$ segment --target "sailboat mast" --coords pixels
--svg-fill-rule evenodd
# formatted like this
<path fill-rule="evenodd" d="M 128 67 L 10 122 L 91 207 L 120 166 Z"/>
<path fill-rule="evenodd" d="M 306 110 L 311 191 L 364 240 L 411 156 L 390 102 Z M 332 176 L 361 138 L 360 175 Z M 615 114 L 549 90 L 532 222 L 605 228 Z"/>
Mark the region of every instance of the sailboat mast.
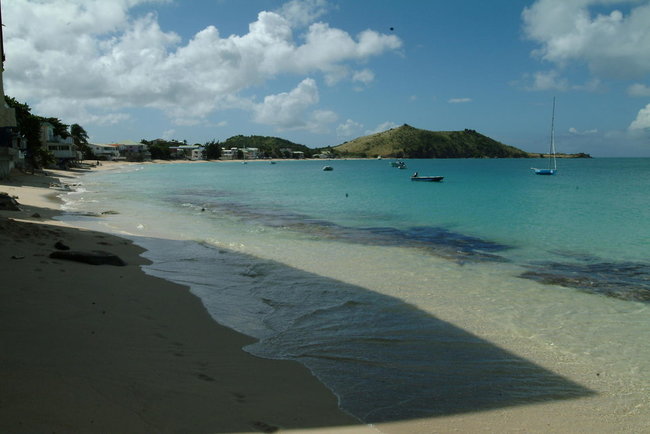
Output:
<path fill-rule="evenodd" d="M 551 130 L 551 142 L 549 160 L 549 168 L 551 168 L 551 160 L 552 162 L 553 169 L 557 169 L 555 155 L 555 150 L 554 129 L 555 107 L 555 98 L 554 96 L 553 101 L 552 117 Z"/>

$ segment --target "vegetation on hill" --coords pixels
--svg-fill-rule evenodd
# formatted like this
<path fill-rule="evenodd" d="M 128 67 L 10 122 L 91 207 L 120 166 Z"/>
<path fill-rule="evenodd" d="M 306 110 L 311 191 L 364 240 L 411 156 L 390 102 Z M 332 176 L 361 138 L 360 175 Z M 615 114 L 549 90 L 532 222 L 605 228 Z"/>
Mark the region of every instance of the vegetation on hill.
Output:
<path fill-rule="evenodd" d="M 498 142 L 473 130 L 437 132 L 415 128 L 405 124 L 403 126 L 379 133 L 358 138 L 335 147 L 335 151 L 343 157 L 356 157 L 375 158 L 379 156 L 397 158 L 525 158 L 529 156 L 527 152 L 511 146 Z"/>
<path fill-rule="evenodd" d="M 315 150 L 304 145 L 298 144 L 282 138 L 265 136 L 249 136 L 237 135 L 229 138 L 220 144 L 224 149 L 237 148 L 259 148 L 259 155 L 263 158 L 293 158 L 292 152 L 303 152 L 306 159 L 309 158 L 315 153 Z"/>
<path fill-rule="evenodd" d="M 201 144 L 196 144 L 193 146 L 202 146 L 205 150 L 205 157 L 212 160 L 221 158 L 221 149 L 227 149 L 238 148 L 240 155 L 236 158 L 243 158 L 243 154 L 241 150 L 245 148 L 257 148 L 260 158 L 295 158 L 292 152 L 303 152 L 305 158 L 310 158 L 318 151 L 303 145 L 294 143 L 288 140 L 276 137 L 262 136 L 249 136 L 237 135 L 229 138 L 222 142 L 214 140 Z M 174 158 L 171 148 L 187 144 L 187 141 L 169 140 L 160 139 L 150 140 L 142 139 L 140 143 L 147 145 L 153 159 L 169 160 Z"/>
<path fill-rule="evenodd" d="M 562 153 L 559 153 L 555 154 L 556 159 L 557 158 L 592 158 L 590 154 L 586 153 L 580 153 L 570 154 Z M 532 158 L 549 158 L 551 155 L 547 153 L 529 153 L 529 157 Z"/>

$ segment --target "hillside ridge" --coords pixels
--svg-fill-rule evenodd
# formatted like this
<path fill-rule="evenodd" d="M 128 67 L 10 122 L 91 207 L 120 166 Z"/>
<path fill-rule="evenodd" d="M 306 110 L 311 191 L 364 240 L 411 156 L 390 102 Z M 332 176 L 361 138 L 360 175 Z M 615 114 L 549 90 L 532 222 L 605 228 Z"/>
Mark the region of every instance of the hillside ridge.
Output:
<path fill-rule="evenodd" d="M 432 131 L 415 128 L 407 124 L 399 127 L 355 139 L 332 148 L 343 157 L 356 157 L 375 158 L 379 157 L 398 158 L 529 158 L 529 153 L 512 146 L 506 145 L 470 129 L 462 131 Z"/>

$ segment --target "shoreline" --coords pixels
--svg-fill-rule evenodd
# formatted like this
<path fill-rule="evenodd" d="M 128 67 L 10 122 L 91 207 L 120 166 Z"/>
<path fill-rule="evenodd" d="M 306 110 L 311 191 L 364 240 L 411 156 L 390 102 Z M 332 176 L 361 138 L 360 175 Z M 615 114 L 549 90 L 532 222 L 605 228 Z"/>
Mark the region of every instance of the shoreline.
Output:
<path fill-rule="evenodd" d="M 148 262 L 140 256 L 144 250 L 125 238 L 78 228 L 52 219 L 61 212 L 56 208 L 58 191 L 49 188 L 51 183 L 73 181 L 75 172 L 47 171 L 48 175 L 19 175 L 8 181 L 0 181 L 0 190 L 17 197 L 22 211 L 0 211 L 0 271 L 2 278 L 0 317 L 0 341 L 2 345 L 0 380 L 0 430 L 10 432 L 60 431 L 73 432 L 272 432 L 280 430 L 326 429 L 341 432 L 377 432 L 338 408 L 337 398 L 307 368 L 296 362 L 256 358 L 243 350 L 253 339 L 218 324 L 211 318 L 198 297 L 192 295 L 187 287 L 145 274 L 139 266 Z M 49 258 L 57 241 L 81 251 L 101 250 L 117 255 L 126 262 L 127 266 L 94 265 Z"/>

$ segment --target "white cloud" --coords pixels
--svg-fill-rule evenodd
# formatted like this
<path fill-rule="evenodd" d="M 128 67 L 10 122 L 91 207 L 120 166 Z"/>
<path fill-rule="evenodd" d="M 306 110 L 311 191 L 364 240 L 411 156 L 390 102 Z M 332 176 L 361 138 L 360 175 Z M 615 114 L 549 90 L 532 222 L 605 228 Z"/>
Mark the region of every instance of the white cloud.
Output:
<path fill-rule="evenodd" d="M 368 69 L 364 69 L 360 71 L 358 71 L 353 75 L 352 80 L 355 81 L 361 82 L 367 85 L 374 81 L 375 77 L 374 73 L 370 70 Z"/>
<path fill-rule="evenodd" d="M 570 134 L 577 135 L 589 135 L 598 134 L 598 129 L 585 130 L 581 131 L 575 128 L 576 127 L 572 127 L 568 130 Z"/>
<path fill-rule="evenodd" d="M 388 130 L 391 129 L 399 127 L 399 125 L 393 122 L 389 121 L 388 121 L 378 125 L 375 129 L 366 131 L 366 134 L 373 134 L 383 132 Z"/>
<path fill-rule="evenodd" d="M 307 26 L 326 13 L 330 6 L 326 0 L 293 0 L 283 5 L 277 12 L 279 15 L 283 16 L 295 26 Z"/>
<path fill-rule="evenodd" d="M 340 124 L 336 129 L 337 135 L 339 138 L 343 138 L 345 139 L 354 137 L 358 136 L 363 129 L 363 125 L 348 118 L 344 123 Z"/>
<path fill-rule="evenodd" d="M 316 132 L 321 132 L 325 130 L 327 125 L 337 120 L 337 114 L 327 110 L 316 110 L 309 112 L 310 108 L 318 103 L 319 98 L 317 85 L 313 79 L 308 78 L 302 81 L 296 88 L 289 92 L 266 96 L 263 102 L 254 106 L 254 120 L 259 123 L 273 126 L 281 130 L 292 130 L 301 129 Z"/>
<path fill-rule="evenodd" d="M 329 132 L 329 125 L 338 121 L 338 116 L 335 112 L 328 110 L 314 110 L 309 116 L 306 127 L 307 130 L 314 133 L 325 133 Z"/>
<path fill-rule="evenodd" d="M 554 90 L 558 91 L 577 90 L 575 91 L 595 92 L 601 89 L 601 81 L 597 78 L 593 78 L 582 84 L 571 84 L 567 78 L 562 76 L 558 70 L 551 70 L 547 71 L 541 71 L 531 74 L 525 74 L 523 80 L 523 88 L 527 90 L 536 91 Z"/>
<path fill-rule="evenodd" d="M 165 131 L 162 133 L 162 138 L 166 140 L 169 140 L 174 139 L 176 132 L 174 129 L 170 129 Z"/>
<path fill-rule="evenodd" d="M 562 91 L 566 90 L 570 87 L 567 79 L 559 76 L 558 71 L 552 70 L 550 71 L 538 71 L 531 76 L 527 75 L 524 80 L 530 80 L 530 83 L 526 85 L 526 89 L 531 90 L 557 90 Z"/>
<path fill-rule="evenodd" d="M 650 130 L 650 103 L 645 108 L 641 109 L 638 113 L 636 119 L 629 125 L 629 130 Z"/>
<path fill-rule="evenodd" d="M 310 25 L 299 39 L 294 35 L 294 29 L 322 16 L 328 5 L 324 0 L 292 1 L 276 12 L 261 11 L 246 34 L 222 37 L 215 26 L 198 31 L 187 43 L 176 33 L 161 28 L 154 13 L 134 17 L 132 8 L 143 3 L 161 3 L 165 0 L 17 0 L 3 4 L 5 21 L 13 24 L 5 29 L 5 92 L 21 101 L 29 101 L 32 106 L 48 107 L 54 111 L 36 114 L 54 117 L 71 110 L 56 104 L 68 104 L 91 120 L 118 118 L 129 108 L 146 107 L 164 111 L 174 123 L 188 125 L 207 121 L 208 116 L 220 108 L 237 107 L 253 110 L 255 118 L 278 125 L 297 125 L 289 101 L 295 94 L 284 97 L 272 94 L 259 105 L 243 99 L 240 92 L 263 84 L 281 75 L 296 76 L 299 80 L 320 72 L 331 85 L 350 75 L 348 64 L 369 59 L 400 47 L 402 42 L 395 36 L 368 30 L 355 37 L 321 22 Z M 274 117 L 264 109 L 266 105 L 280 106 L 282 110 Z M 299 94 L 309 102 L 309 93 L 302 87 Z M 309 117 L 301 121 L 309 126 Z M 80 122 L 65 117 L 66 122 Z M 368 69 L 366 80 L 373 74 Z"/>
<path fill-rule="evenodd" d="M 650 96 L 650 87 L 647 86 L 643 84 L 637 83 L 630 86 L 627 91 L 628 95 L 638 97 L 645 97 Z"/>
<path fill-rule="evenodd" d="M 467 103 L 472 101 L 472 99 L 470 98 L 452 98 L 448 100 L 448 103 L 456 104 L 463 103 Z"/>
<path fill-rule="evenodd" d="M 635 2 L 638 6 L 631 8 L 627 14 L 615 9 L 616 5 L 630 5 L 630 0 L 537 0 L 532 6 L 525 8 L 522 14 L 525 34 L 531 39 L 538 42 L 541 46 L 532 53 L 538 57 L 562 67 L 571 62 L 584 62 L 593 73 L 605 77 L 625 78 L 644 77 L 650 72 L 650 25 L 650 2 L 646 0 L 639 0 Z M 607 7 L 607 13 L 600 13 L 593 11 L 594 6 L 602 10 Z"/>

